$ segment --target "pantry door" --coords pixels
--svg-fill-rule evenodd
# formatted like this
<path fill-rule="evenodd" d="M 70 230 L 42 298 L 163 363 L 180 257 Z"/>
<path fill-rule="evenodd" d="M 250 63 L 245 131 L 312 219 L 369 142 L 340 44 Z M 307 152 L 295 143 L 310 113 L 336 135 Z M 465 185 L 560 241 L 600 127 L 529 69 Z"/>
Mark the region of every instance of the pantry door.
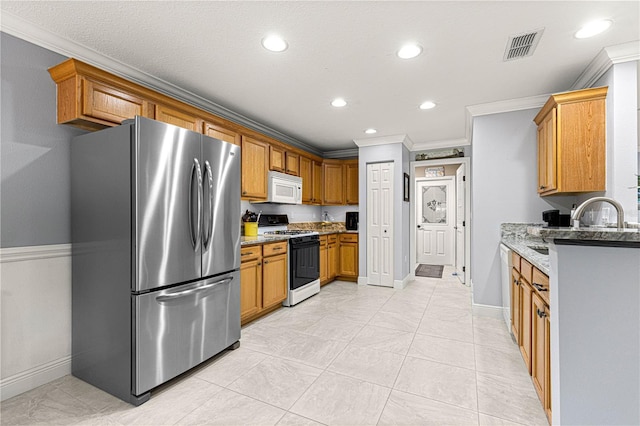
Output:
<path fill-rule="evenodd" d="M 417 224 L 416 247 L 416 261 L 421 264 L 440 265 L 453 265 L 455 260 L 455 210 L 454 181 L 453 177 L 445 177 L 437 179 L 416 180 L 416 220 Z"/>
<path fill-rule="evenodd" d="M 387 163 L 367 164 L 367 284 L 390 287 L 394 286 L 393 263 L 394 254 L 393 219 L 394 181 L 393 177 L 394 163 Z"/>

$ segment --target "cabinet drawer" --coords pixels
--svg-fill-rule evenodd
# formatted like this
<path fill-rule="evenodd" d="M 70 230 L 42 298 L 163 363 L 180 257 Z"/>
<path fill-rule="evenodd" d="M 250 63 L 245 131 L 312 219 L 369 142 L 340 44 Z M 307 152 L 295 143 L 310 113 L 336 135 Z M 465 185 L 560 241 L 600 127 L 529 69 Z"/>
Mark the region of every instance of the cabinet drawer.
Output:
<path fill-rule="evenodd" d="M 341 243 L 344 242 L 348 242 L 357 243 L 358 241 L 358 235 L 356 234 L 352 234 L 346 233 L 348 234 L 342 234 L 340 235 L 340 239 Z"/>
<path fill-rule="evenodd" d="M 282 242 L 266 244 L 263 247 L 263 255 L 264 257 L 276 255 L 283 254 L 287 252 L 287 247 L 288 241 L 282 241 Z"/>
<path fill-rule="evenodd" d="M 549 277 L 538 269 L 534 267 L 533 270 L 532 284 L 533 286 L 547 305 L 549 304 Z"/>
<path fill-rule="evenodd" d="M 528 283 L 532 283 L 533 266 L 528 261 L 523 258 L 521 258 L 521 265 L 520 272 L 522 276 Z"/>
<path fill-rule="evenodd" d="M 520 262 L 521 258 L 516 252 L 512 252 L 512 267 L 519 272 L 520 272 Z"/>
<path fill-rule="evenodd" d="M 322 247 L 326 247 L 327 243 L 327 235 L 321 235 L 319 239 L 321 248 Z"/>
<path fill-rule="evenodd" d="M 332 244 L 336 243 L 338 239 L 338 235 L 336 234 L 331 234 L 327 236 L 327 240 L 328 244 Z"/>
<path fill-rule="evenodd" d="M 254 245 L 254 246 L 245 247 L 241 248 L 241 260 L 242 262 L 262 256 L 262 246 L 258 245 Z"/>

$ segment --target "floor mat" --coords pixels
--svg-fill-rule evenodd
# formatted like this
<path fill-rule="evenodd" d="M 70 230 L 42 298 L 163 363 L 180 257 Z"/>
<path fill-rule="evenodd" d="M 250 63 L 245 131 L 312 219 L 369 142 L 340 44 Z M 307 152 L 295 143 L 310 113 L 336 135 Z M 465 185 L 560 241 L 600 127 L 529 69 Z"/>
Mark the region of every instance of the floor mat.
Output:
<path fill-rule="evenodd" d="M 443 265 L 433 265 L 421 264 L 416 268 L 415 275 L 417 276 L 435 278 L 442 278 L 443 271 L 444 267 Z"/>

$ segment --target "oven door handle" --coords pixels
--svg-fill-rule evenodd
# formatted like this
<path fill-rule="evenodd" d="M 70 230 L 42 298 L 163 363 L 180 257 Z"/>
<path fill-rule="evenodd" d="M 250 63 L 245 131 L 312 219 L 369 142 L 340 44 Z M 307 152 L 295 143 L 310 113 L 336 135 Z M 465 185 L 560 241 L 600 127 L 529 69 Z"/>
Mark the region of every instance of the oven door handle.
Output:
<path fill-rule="evenodd" d="M 179 291 L 156 297 L 156 301 L 159 303 L 167 302 L 173 300 L 189 296 L 193 294 L 208 290 L 214 287 L 228 283 L 233 280 L 233 277 L 230 277 L 208 284 L 185 290 Z"/>

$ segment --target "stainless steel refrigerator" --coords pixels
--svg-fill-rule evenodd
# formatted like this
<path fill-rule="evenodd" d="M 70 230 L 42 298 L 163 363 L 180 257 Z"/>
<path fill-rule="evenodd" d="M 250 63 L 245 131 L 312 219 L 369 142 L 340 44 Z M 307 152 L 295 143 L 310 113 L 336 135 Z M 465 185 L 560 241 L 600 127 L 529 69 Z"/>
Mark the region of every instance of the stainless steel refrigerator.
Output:
<path fill-rule="evenodd" d="M 72 374 L 136 406 L 148 400 L 152 389 L 226 349 L 238 347 L 240 336 L 240 151 L 237 146 L 171 125 L 140 117 L 119 126 L 73 138 L 71 147 L 72 277 Z"/>

